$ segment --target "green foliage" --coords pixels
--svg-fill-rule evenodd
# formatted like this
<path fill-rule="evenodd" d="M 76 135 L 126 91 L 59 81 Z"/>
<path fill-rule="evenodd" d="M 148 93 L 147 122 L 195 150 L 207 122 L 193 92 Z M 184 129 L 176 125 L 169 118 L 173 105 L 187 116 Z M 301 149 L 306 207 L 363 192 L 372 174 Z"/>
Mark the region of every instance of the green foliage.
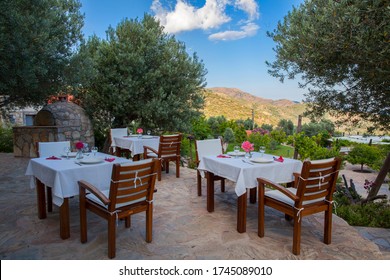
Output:
<path fill-rule="evenodd" d="M 82 38 L 83 15 L 79 11 L 81 5 L 78 0 L 42 0 L 38 1 L 22 0 L 1 0 L 0 23 L 0 94 L 3 98 L 0 103 L 0 109 L 10 108 L 14 106 L 19 107 L 31 105 L 42 105 L 49 96 L 65 89 L 69 82 L 66 76 L 66 71 L 75 47 Z"/>
<path fill-rule="evenodd" d="M 336 208 L 337 215 L 347 221 L 349 225 L 354 226 L 377 227 L 386 228 L 390 228 L 390 205 L 384 200 L 380 202 L 372 202 L 365 204 L 341 205 Z"/>
<path fill-rule="evenodd" d="M 285 131 L 279 129 L 275 129 L 270 132 L 271 138 L 278 144 L 284 143 L 286 141 L 287 137 Z"/>
<path fill-rule="evenodd" d="M 83 57 L 91 57 L 93 61 L 89 64 L 93 69 L 88 68 L 92 74 L 90 80 L 86 82 L 84 90 L 79 96 L 86 110 L 95 122 L 95 126 L 104 126 L 108 123 L 110 127 L 128 126 L 132 121 L 140 122 L 140 126 L 159 131 L 175 131 L 190 132 L 191 121 L 201 115 L 200 111 L 203 107 L 204 100 L 203 95 L 206 71 L 203 64 L 195 53 L 191 56 L 187 53 L 184 43 L 176 40 L 174 36 L 170 36 L 163 32 L 163 27 L 151 16 L 146 14 L 142 20 L 132 20 L 126 19 L 119 23 L 115 29 L 110 27 L 107 32 L 107 39 L 100 41 L 93 37 L 79 50 L 87 54 Z"/>
<path fill-rule="evenodd" d="M 302 132 L 304 132 L 309 137 L 317 135 L 321 133 L 327 134 L 329 137 L 334 134 L 335 129 L 335 125 L 329 120 L 322 120 L 319 122 L 312 122 L 305 124 L 302 125 Z"/>
<path fill-rule="evenodd" d="M 225 143 L 230 143 L 235 142 L 235 138 L 234 133 L 232 129 L 232 128 L 229 127 L 225 129 L 225 132 L 223 138 Z"/>
<path fill-rule="evenodd" d="M 264 146 L 269 149 L 270 147 L 271 140 L 272 140 L 270 135 L 268 134 L 255 133 L 251 133 L 248 138 L 249 141 L 254 144 L 255 151 L 258 151 L 260 147 L 260 146 Z"/>
<path fill-rule="evenodd" d="M 271 124 L 263 124 L 262 123 L 261 128 L 270 132 L 274 131 L 273 130 L 273 125 Z"/>
<path fill-rule="evenodd" d="M 380 150 L 375 146 L 364 144 L 358 144 L 349 152 L 346 158 L 346 160 L 352 164 L 360 164 L 361 166 L 361 170 L 363 170 L 363 166 L 365 165 L 372 166 L 380 159 Z"/>
<path fill-rule="evenodd" d="M 283 120 L 280 120 L 277 126 L 280 130 L 284 131 L 287 136 L 292 135 L 294 132 L 294 125 L 291 120 L 281 119 Z"/>
<path fill-rule="evenodd" d="M 276 42 L 276 61 L 267 64 L 271 75 L 278 78 L 283 82 L 285 78 L 293 79 L 298 76 L 303 79 L 302 87 L 311 87 L 305 101 L 309 105 L 308 112 L 312 117 L 321 116 L 327 112 L 336 117 L 344 117 L 343 122 L 370 121 L 377 128 L 389 131 L 390 127 L 390 78 L 390 43 L 389 24 L 390 20 L 389 3 L 383 0 L 361 1 L 338 1 L 310 0 L 303 3 L 291 11 L 277 27 L 274 31 L 267 34 Z"/>
<path fill-rule="evenodd" d="M 336 147 L 330 148 L 321 147 L 318 142 L 319 142 L 316 136 L 310 137 L 306 136 L 303 132 L 288 137 L 288 143 L 293 144 L 295 148 L 296 148 L 301 159 L 302 160 L 308 159 L 313 160 L 328 158 L 334 157 L 339 155 L 339 151 Z"/>
<path fill-rule="evenodd" d="M 203 116 L 200 117 L 192 120 L 192 133 L 195 138 L 195 139 L 200 140 L 211 138 L 211 130 L 205 117 Z"/>
<path fill-rule="evenodd" d="M 12 153 L 13 151 L 13 133 L 12 128 L 7 126 L 7 127 L 0 126 L 0 152 L 8 153 Z"/>

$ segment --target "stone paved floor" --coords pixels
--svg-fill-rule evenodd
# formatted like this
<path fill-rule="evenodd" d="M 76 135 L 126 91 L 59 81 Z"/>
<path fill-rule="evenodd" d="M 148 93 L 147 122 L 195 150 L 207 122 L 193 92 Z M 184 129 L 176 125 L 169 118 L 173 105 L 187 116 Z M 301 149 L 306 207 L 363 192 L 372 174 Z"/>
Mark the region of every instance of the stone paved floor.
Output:
<path fill-rule="evenodd" d="M 390 251 L 387 246 L 390 239 L 389 230 L 377 229 L 355 228 L 350 226 L 342 219 L 334 215 L 333 222 L 332 244 L 328 245 L 322 244 L 323 230 L 323 215 L 316 215 L 304 218 L 302 230 L 301 255 L 296 256 L 291 253 L 292 241 L 292 224 L 286 221 L 281 213 L 266 209 L 265 238 L 257 237 L 257 206 L 248 204 L 247 232 L 241 234 L 236 231 L 236 197 L 232 184 L 227 183 L 227 193 L 220 193 L 216 183 L 215 213 L 207 213 L 205 196 L 198 197 L 196 193 L 196 173 L 193 169 L 181 168 L 181 178 L 177 179 L 173 167 L 170 174 L 163 174 L 163 180 L 157 183 L 158 190 L 154 198 L 153 243 L 145 243 L 144 214 L 138 214 L 132 217 L 132 228 L 126 229 L 121 221 L 117 230 L 117 259 L 166 260 L 223 260 L 227 259 L 236 260 L 264 259 L 273 260 L 303 259 L 310 260 L 368 260 L 390 259 Z M 59 215 L 57 206 L 43 221 L 37 218 L 35 190 L 29 188 L 29 178 L 24 175 L 29 159 L 16 158 L 11 154 L 0 154 L 0 256 L 2 260 L 92 260 L 107 259 L 107 236 L 106 223 L 93 214 L 88 215 L 88 243 L 80 244 L 79 237 L 78 198 L 70 199 L 71 238 L 62 241 L 59 236 Z M 205 193 L 205 181 L 202 192 Z M 370 240 L 376 240 L 379 246 Z"/>

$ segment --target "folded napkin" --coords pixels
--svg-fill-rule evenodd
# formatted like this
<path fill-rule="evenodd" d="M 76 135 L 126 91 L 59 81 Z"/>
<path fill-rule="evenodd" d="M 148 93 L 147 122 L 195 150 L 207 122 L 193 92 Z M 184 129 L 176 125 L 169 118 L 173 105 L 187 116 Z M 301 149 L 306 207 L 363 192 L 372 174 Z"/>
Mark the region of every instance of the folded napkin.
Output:
<path fill-rule="evenodd" d="M 114 161 L 116 159 L 114 158 L 105 158 L 105 161 L 110 162 Z"/>
<path fill-rule="evenodd" d="M 282 156 L 278 157 L 280 158 L 273 157 L 274 159 L 274 161 L 283 162 L 284 160 Z"/>
<path fill-rule="evenodd" d="M 52 156 L 45 159 L 50 160 L 60 160 L 62 159 L 55 156 Z"/>
<path fill-rule="evenodd" d="M 216 157 L 220 158 L 230 158 L 232 157 L 225 155 L 221 154 Z"/>

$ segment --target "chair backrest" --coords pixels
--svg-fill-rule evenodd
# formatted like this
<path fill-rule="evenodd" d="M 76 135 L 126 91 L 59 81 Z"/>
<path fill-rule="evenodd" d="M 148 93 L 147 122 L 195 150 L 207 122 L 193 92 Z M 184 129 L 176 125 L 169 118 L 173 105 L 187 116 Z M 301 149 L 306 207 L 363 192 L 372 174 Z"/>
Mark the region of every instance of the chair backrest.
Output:
<path fill-rule="evenodd" d="M 160 138 L 158 153 L 158 157 L 160 158 L 166 156 L 180 156 L 181 144 L 182 134 L 177 134 L 173 135 L 161 135 Z"/>
<path fill-rule="evenodd" d="M 66 152 L 64 150 L 65 146 L 70 148 L 70 141 L 60 141 L 58 142 L 38 142 L 38 157 L 46 157 L 55 156 L 59 157 Z"/>
<path fill-rule="evenodd" d="M 109 195 L 110 203 L 107 209 L 112 212 L 121 207 L 139 202 L 146 202 L 151 203 L 153 199 L 154 188 L 156 179 L 159 160 L 155 159 L 149 159 L 145 160 L 142 160 L 130 163 L 120 164 L 115 164 L 113 168 Z"/>
<path fill-rule="evenodd" d="M 313 161 L 304 161 L 302 169 L 300 176 L 296 178 L 296 182 L 297 190 L 296 194 L 300 199 L 297 206 L 301 206 L 307 204 L 313 203 L 325 200 L 332 201 L 333 192 L 335 191 L 335 187 L 341 163 L 341 158 L 333 158 L 329 159 Z"/>
<path fill-rule="evenodd" d="M 116 146 L 115 143 L 114 137 L 118 137 L 127 136 L 128 134 L 128 129 L 126 128 L 113 128 L 115 129 L 110 129 L 110 137 L 111 143 L 110 145 L 111 147 Z"/>
<path fill-rule="evenodd" d="M 196 161 L 199 163 L 203 156 L 216 155 L 223 154 L 223 146 L 222 139 L 207 139 L 205 140 L 196 140 L 195 143 L 196 157 Z"/>

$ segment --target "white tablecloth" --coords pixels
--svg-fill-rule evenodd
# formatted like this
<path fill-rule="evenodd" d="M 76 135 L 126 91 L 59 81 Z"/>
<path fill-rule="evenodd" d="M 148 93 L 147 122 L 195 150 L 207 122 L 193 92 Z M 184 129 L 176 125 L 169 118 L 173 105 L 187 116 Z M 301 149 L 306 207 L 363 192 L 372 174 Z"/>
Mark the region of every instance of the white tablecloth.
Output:
<path fill-rule="evenodd" d="M 144 150 L 144 146 L 148 146 L 156 150 L 158 150 L 159 143 L 159 139 L 161 139 L 157 136 L 142 136 L 144 137 L 140 138 L 137 136 L 127 136 L 125 137 L 114 137 L 115 143 L 115 145 L 121 148 L 130 150 L 133 156 L 139 154 L 143 154 Z"/>
<path fill-rule="evenodd" d="M 25 175 L 31 176 L 31 181 L 30 186 L 35 189 L 35 178 L 37 178 L 44 184 L 52 188 L 53 199 L 53 203 L 61 207 L 64 198 L 66 198 L 78 195 L 79 191 L 78 181 L 83 180 L 87 181 L 94 185 L 101 190 L 109 189 L 113 163 L 133 162 L 123 158 L 114 157 L 116 159 L 111 162 L 104 161 L 96 164 L 84 164 L 81 166 L 76 164 L 74 158 L 61 158 L 61 160 L 49 160 L 45 158 L 35 158 L 30 160 Z M 97 153 L 96 157 L 107 157 L 114 158 L 112 156 L 101 153 Z M 88 156 L 92 157 L 92 154 Z"/>
<path fill-rule="evenodd" d="M 257 187 L 257 178 L 262 177 L 278 183 L 285 183 L 293 181 L 293 172 L 300 172 L 302 168 L 302 161 L 286 158 L 285 158 L 283 163 L 274 161 L 270 163 L 256 163 L 250 164 L 242 161 L 244 160 L 251 162 L 243 157 L 219 158 L 216 156 L 206 156 L 201 159 L 198 169 L 208 171 L 214 173 L 215 175 L 223 177 L 236 183 L 235 190 L 238 197 L 246 193 L 246 188 L 253 188 Z M 253 157 L 259 157 L 260 153 L 253 153 Z M 263 156 L 272 159 L 273 156 L 266 154 Z"/>

